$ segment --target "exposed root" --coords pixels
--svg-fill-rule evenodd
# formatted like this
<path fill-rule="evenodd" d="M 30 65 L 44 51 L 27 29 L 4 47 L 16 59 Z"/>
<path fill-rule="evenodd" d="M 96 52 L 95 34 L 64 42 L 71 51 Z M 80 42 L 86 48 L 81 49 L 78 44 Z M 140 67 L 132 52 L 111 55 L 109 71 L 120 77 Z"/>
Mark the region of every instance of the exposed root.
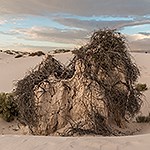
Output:
<path fill-rule="evenodd" d="M 111 123 L 121 128 L 124 128 L 127 118 L 132 118 L 139 112 L 142 102 L 140 96 L 140 92 L 136 90 L 134 84 L 140 74 L 136 65 L 131 61 L 131 57 L 128 52 L 125 38 L 118 31 L 107 29 L 95 31 L 88 44 L 74 51 L 75 56 L 68 66 L 66 67 L 61 64 L 51 56 L 47 56 L 47 58 L 28 75 L 22 80 L 18 81 L 15 92 L 16 96 L 16 101 L 20 114 L 20 119 L 24 121 L 34 135 L 48 135 L 56 132 L 59 130 L 68 126 L 62 133 L 64 136 L 77 134 L 81 135 L 85 134 L 116 135 L 120 133 L 111 128 Z"/>

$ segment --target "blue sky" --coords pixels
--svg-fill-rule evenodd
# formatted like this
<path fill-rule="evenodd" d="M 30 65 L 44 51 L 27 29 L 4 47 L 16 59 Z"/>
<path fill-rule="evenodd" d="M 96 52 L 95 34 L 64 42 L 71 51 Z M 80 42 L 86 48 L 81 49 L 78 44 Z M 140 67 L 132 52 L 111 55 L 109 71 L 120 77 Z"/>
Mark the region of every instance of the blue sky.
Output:
<path fill-rule="evenodd" d="M 48 51 L 53 49 L 60 48 L 73 49 L 82 45 L 86 42 L 93 31 L 98 29 L 107 27 L 118 30 L 125 35 L 129 43 L 131 50 L 150 50 L 150 0 L 95 0 L 29 0 L 23 1 L 19 0 L 0 0 L 0 49 L 6 50 L 7 49 L 12 49 L 24 51 L 30 51 L 43 50 Z"/>

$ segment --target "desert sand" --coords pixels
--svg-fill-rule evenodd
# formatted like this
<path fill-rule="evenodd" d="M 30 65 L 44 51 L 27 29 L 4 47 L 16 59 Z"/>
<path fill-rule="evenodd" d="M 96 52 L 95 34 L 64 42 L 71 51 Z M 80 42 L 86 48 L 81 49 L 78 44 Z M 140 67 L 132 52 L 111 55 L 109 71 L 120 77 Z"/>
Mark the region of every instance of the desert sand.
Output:
<path fill-rule="evenodd" d="M 132 136 L 112 137 L 97 137 L 99 136 L 91 137 L 52 137 L 50 136 L 46 137 L 40 136 L 24 135 L 29 133 L 25 132 L 27 131 L 22 131 L 19 127 L 17 121 L 14 121 L 10 123 L 5 122 L 3 119 L 0 119 L 0 150 L 13 150 L 11 149 L 19 150 L 34 150 L 32 149 L 41 150 L 49 150 L 47 149 L 62 150 L 74 149 L 82 150 L 86 149 L 87 150 L 110 150 L 108 149 L 115 150 L 134 150 L 132 149 L 141 150 L 149 150 L 150 144 L 149 140 L 150 140 L 150 124 L 138 124 L 137 126 L 142 129 L 137 135 Z M 0 92 L 11 92 L 17 80 L 23 78 L 27 73 L 44 59 L 45 56 L 39 56 L 32 57 L 26 56 L 19 58 L 14 58 L 14 55 L 9 55 L 2 52 L 0 54 L 0 71 L 1 69 L 0 78 Z M 130 53 L 133 57 L 134 62 L 137 64 L 140 69 L 141 75 L 138 81 L 140 83 L 146 83 L 148 87 L 148 90 L 144 92 L 143 100 L 144 102 L 141 111 L 142 114 L 146 115 L 149 113 L 150 107 L 150 67 L 149 69 L 150 61 L 149 63 L 150 58 L 150 54 L 142 53 Z M 72 57 L 73 57 L 71 53 L 64 53 L 62 54 L 53 54 L 55 58 L 62 62 L 62 63 L 67 64 Z"/>

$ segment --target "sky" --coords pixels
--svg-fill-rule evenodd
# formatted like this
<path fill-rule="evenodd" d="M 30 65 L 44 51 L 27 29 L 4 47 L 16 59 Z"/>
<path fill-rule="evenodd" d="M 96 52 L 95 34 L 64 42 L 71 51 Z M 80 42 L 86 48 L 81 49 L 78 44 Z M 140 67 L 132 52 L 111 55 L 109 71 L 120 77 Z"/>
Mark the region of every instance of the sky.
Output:
<path fill-rule="evenodd" d="M 131 50 L 145 50 L 150 51 L 150 0 L 23 0 L 0 0 L 0 49 L 5 50 L 10 49 L 22 51 L 35 51 L 39 50 L 48 51 L 59 48 L 72 49 L 79 47 L 85 44 L 93 32 L 96 30 L 105 28 L 116 29 L 123 34 L 124 34 L 127 39 L 129 46 Z"/>

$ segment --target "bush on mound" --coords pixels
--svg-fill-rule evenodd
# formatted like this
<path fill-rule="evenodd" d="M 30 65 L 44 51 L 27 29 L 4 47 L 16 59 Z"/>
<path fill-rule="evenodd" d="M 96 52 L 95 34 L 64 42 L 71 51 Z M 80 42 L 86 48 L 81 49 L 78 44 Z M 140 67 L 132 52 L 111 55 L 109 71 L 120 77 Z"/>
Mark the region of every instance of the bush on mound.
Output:
<path fill-rule="evenodd" d="M 19 54 L 14 57 L 16 58 L 20 58 L 24 56 L 21 54 Z"/>
<path fill-rule="evenodd" d="M 70 52 L 70 50 L 64 49 L 56 49 L 55 51 L 54 49 L 54 53 L 65 53 Z"/>
<path fill-rule="evenodd" d="M 41 51 L 38 51 L 36 52 L 31 53 L 28 55 L 33 57 L 34 56 L 40 56 L 45 55 L 45 53 Z"/>
<path fill-rule="evenodd" d="M 3 52 L 10 55 L 14 55 L 14 54 L 11 50 L 7 50 Z"/>
<path fill-rule="evenodd" d="M 135 82 L 140 74 L 136 65 L 131 61 L 131 57 L 127 50 L 126 39 L 118 32 L 115 30 L 106 29 L 102 30 L 99 30 L 93 33 L 88 43 L 80 48 L 74 51 L 74 57 L 68 66 L 64 66 L 50 55 L 28 75 L 18 82 L 16 86 L 15 93 L 16 94 L 15 101 L 18 107 L 20 120 L 22 120 L 29 128 L 32 134 L 37 135 L 48 135 L 56 133 L 63 135 L 72 135 L 76 134 L 80 135 L 85 134 L 91 134 L 112 135 L 125 134 L 111 127 L 114 125 L 117 127 L 124 128 L 127 120 L 132 118 L 139 112 L 142 102 L 140 97 L 141 93 L 135 87 Z"/>

